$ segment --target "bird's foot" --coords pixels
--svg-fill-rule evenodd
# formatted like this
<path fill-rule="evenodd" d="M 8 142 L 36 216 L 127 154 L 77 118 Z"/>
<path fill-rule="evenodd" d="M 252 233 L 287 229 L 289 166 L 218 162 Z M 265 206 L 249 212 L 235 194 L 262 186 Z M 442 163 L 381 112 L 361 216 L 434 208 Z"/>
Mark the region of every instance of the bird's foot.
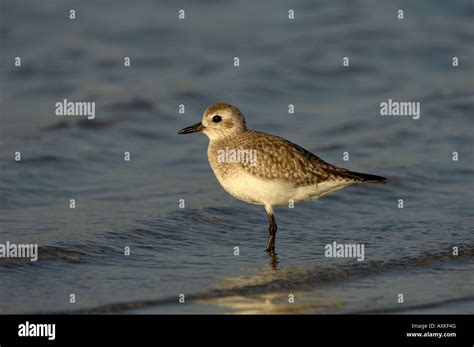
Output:
<path fill-rule="evenodd" d="M 266 250 L 270 258 L 270 265 L 273 270 L 277 270 L 278 268 L 278 257 L 274 247 L 272 248 L 267 248 Z"/>
<path fill-rule="evenodd" d="M 275 255 L 276 255 L 275 248 L 276 247 L 268 247 L 266 250 L 267 253 L 272 256 Z"/>

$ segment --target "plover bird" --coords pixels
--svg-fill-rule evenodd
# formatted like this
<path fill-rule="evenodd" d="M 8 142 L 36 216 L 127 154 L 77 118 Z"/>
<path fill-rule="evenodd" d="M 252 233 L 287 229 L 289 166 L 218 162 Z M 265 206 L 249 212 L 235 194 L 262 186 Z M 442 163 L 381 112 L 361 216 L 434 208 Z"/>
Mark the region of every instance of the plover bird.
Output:
<path fill-rule="evenodd" d="M 218 181 L 229 194 L 238 199 L 252 204 L 263 205 L 267 213 L 269 225 L 269 233 L 267 247 L 269 253 L 274 254 L 277 225 L 274 218 L 273 207 L 279 205 L 288 205 L 291 201 L 295 203 L 315 199 L 355 183 L 385 183 L 387 179 L 379 176 L 355 172 L 328 163 L 301 147 L 283 138 L 266 133 L 247 129 L 245 118 L 238 108 L 226 103 L 217 103 L 210 106 L 204 111 L 201 122 L 180 130 L 177 134 L 187 134 L 197 132 L 202 132 L 209 137 L 208 158 L 211 167 Z"/>

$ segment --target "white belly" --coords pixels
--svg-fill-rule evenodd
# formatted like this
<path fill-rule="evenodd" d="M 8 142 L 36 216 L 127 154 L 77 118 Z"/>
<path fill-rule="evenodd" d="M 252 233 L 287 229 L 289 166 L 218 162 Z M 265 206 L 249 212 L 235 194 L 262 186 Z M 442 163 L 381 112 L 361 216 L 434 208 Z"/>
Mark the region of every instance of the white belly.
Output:
<path fill-rule="evenodd" d="M 265 180 L 250 174 L 244 170 L 239 170 L 238 174 L 221 177 L 214 171 L 219 182 L 226 191 L 234 197 L 252 204 L 268 205 L 272 206 L 277 205 L 288 205 L 290 201 L 299 202 L 318 198 L 328 193 L 345 187 L 350 184 L 346 182 L 335 182 L 335 181 L 320 183 L 322 184 L 300 187 L 296 187 L 291 183 L 287 181 Z"/>

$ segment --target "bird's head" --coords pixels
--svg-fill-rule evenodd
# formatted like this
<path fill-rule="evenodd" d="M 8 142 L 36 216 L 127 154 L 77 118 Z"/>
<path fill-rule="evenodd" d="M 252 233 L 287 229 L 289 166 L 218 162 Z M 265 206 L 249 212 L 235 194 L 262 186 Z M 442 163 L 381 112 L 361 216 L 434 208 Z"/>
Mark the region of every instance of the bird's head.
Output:
<path fill-rule="evenodd" d="M 185 128 L 179 131 L 178 134 L 187 134 L 195 132 L 202 132 L 208 136 L 210 140 L 216 140 L 231 136 L 245 131 L 247 128 L 245 119 L 239 109 L 227 103 L 217 103 L 212 105 L 211 105 L 204 111 L 201 122 Z"/>

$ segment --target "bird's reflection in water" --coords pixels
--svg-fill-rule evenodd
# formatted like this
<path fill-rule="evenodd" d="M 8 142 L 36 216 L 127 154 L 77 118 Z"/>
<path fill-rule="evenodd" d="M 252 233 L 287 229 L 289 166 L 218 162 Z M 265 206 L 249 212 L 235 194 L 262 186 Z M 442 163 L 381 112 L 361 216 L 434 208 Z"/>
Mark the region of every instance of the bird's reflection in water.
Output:
<path fill-rule="evenodd" d="M 216 295 L 211 295 L 195 301 L 199 304 L 215 305 L 230 313 L 245 314 L 271 314 L 312 313 L 337 311 L 344 307 L 344 302 L 339 299 L 329 297 L 320 298 L 316 290 L 297 288 L 296 283 L 293 287 L 293 278 L 301 273 L 302 269 L 290 267 L 280 267 L 278 257 L 275 253 L 270 255 L 268 265 L 263 269 L 250 276 L 227 278 L 217 289 Z"/>
<path fill-rule="evenodd" d="M 209 304 L 216 305 L 224 309 L 229 313 L 240 314 L 292 314 L 317 313 L 331 311 L 336 311 L 344 307 L 343 303 L 339 300 L 329 300 L 320 301 L 314 296 L 308 297 L 308 293 L 296 292 L 292 293 L 284 292 L 274 292 L 272 293 L 253 295 L 233 295 L 198 301 L 201 304 Z"/>
<path fill-rule="evenodd" d="M 276 271 L 278 270 L 278 266 L 279 262 L 277 253 L 273 252 L 269 252 L 270 261 L 269 263 L 270 269 L 274 270 L 272 271 Z"/>

